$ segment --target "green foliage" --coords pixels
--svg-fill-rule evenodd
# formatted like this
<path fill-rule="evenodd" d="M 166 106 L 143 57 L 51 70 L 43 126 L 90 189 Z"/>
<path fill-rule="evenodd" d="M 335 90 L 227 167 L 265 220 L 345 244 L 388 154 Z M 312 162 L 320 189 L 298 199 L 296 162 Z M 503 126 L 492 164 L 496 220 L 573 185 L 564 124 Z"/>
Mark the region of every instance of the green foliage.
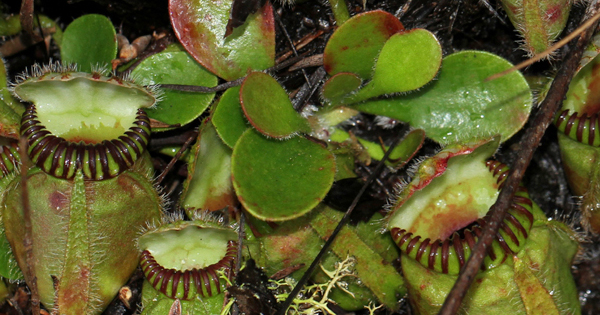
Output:
<path fill-rule="evenodd" d="M 108 68 L 112 60 L 116 58 L 117 48 L 117 44 L 115 28 L 108 18 L 102 15 L 94 14 L 90 14 L 78 18 L 69 24 L 64 33 L 61 48 L 61 58 L 63 62 L 79 65 L 81 71 L 90 72 L 94 69 L 98 69 L 103 67 Z"/>
<path fill-rule="evenodd" d="M 266 138 L 255 130 L 249 129 L 241 136 L 233 150 L 232 161 L 232 171 L 233 185 L 240 201 L 247 211 L 261 219 L 271 221 L 279 221 L 293 219 L 306 213 L 316 206 L 325 196 L 332 184 L 335 173 L 335 160 L 333 154 L 328 150 L 320 145 L 302 137 L 296 137 L 282 142 Z"/>
<path fill-rule="evenodd" d="M 413 126 L 424 129 L 428 137 L 440 143 L 461 143 L 475 137 L 484 138 L 497 134 L 501 134 L 501 141 L 505 141 L 522 128 L 529 116 L 532 106 L 532 94 L 526 81 L 520 73 L 514 72 L 492 81 L 485 81 L 488 77 L 511 67 L 510 63 L 503 59 L 490 53 L 475 51 L 464 51 L 444 57 L 438 79 L 416 92 L 403 96 L 366 102 L 355 106 L 358 110 L 374 114 L 381 115 L 408 122 Z"/>
<path fill-rule="evenodd" d="M 279 138 L 286 138 L 294 135 L 300 132 L 307 133 L 311 130 L 307 121 L 294 110 L 286 92 L 281 87 L 276 80 L 266 74 L 259 72 L 253 72 L 247 76 L 242 85 L 240 92 L 240 103 L 245 114 L 250 123 L 260 132 L 268 137 Z"/>
<path fill-rule="evenodd" d="M 413 182 L 401 188 L 385 222 L 389 229 L 410 228 L 424 236 L 411 244 L 420 244 L 456 228 L 463 228 L 485 214 L 497 196 L 498 182 L 487 170 L 484 160 L 525 125 L 532 107 L 532 93 L 524 77 L 517 71 L 490 82 L 485 79 L 512 66 L 507 60 L 487 52 L 463 51 L 443 57 L 439 39 L 426 29 L 406 29 L 394 15 L 380 10 L 349 16 L 344 0 L 331 2 L 338 25 L 324 49 L 323 66 L 329 76 L 321 89 L 322 102 L 298 112 L 294 109 L 288 93 L 272 75 L 261 71 L 275 65 L 275 33 L 273 8 L 268 2 L 225 38 L 231 1 L 172 0 L 169 4 L 170 21 L 180 43 L 144 58 L 130 73 L 141 85 L 178 84 L 215 87 L 219 78 L 229 82 L 239 78 L 243 85 L 230 87 L 214 102 L 215 93 L 200 93 L 161 89 L 160 103 L 145 110 L 151 118 L 172 125 L 169 132 L 202 118 L 198 138 L 183 160 L 188 163 L 188 173 L 178 205 L 185 207 L 190 219 L 205 210 L 218 211 L 226 209 L 237 218 L 239 209 L 250 214 L 247 241 L 248 251 L 272 273 L 299 261 L 308 265 L 343 215 L 321 204 L 336 179 L 353 177 L 355 159 L 363 164 L 382 159 L 389 146 L 348 134 L 343 123 L 360 112 L 384 116 L 414 127 L 394 149 L 387 162 L 390 172 L 404 172 L 427 138 L 445 146 L 439 154 L 419 166 Z M 2 211 L 10 242 L 22 261 L 23 216 L 19 205 L 18 173 L 27 171 L 37 213 L 33 236 L 46 251 L 50 246 L 63 265 L 41 264 L 38 274 L 44 304 L 83 312 L 88 288 L 81 289 L 78 269 L 94 269 L 97 261 L 111 262 L 88 281 L 112 293 L 120 281 L 105 280 L 109 269 L 121 262 L 123 274 L 130 274 L 140 254 L 134 246 L 146 221 L 157 220 L 162 203 L 149 180 L 150 166 L 144 151 L 147 140 L 137 143 L 133 135 L 139 163 L 112 179 L 84 178 L 79 171 L 66 179 L 42 172 L 68 160 L 60 154 L 29 170 L 8 169 L 0 184 L 7 210 Z M 327 303 L 329 299 L 347 309 L 358 310 L 375 301 L 394 311 L 407 291 L 417 312 L 436 313 L 456 276 L 437 272 L 440 266 L 422 266 L 429 256 L 415 262 L 416 254 L 402 246 L 403 276 L 390 263 L 398 259 L 397 234 L 378 234 L 384 219 L 378 213 L 370 222 L 343 228 L 323 263 L 324 269 L 312 278 L 317 284 L 303 288 L 304 296 L 294 301 L 293 313 L 304 314 L 315 311 L 333 314 Z M 469 312 L 509 313 L 517 311 L 559 313 L 577 309 L 574 288 L 568 271 L 576 246 L 572 233 L 564 225 L 545 222 L 536 205 L 528 206 L 536 218 L 530 234 L 540 238 L 527 241 L 519 231 L 514 236 L 518 242 L 507 242 L 515 255 L 501 256 L 486 265 L 490 269 L 478 275 L 479 283 L 469 291 Z M 156 98 L 143 88 L 116 79 L 108 92 L 90 92 L 103 79 L 81 80 L 82 74 L 70 79 L 63 69 L 52 75 L 53 83 L 32 81 L 14 87 L 23 100 L 37 103 L 42 122 L 63 138 L 100 142 L 119 137 L 136 117 L 138 108 L 151 106 Z M 102 15 L 85 15 L 68 24 L 61 45 L 61 60 L 79 65 L 84 72 L 110 65 L 117 52 L 114 25 Z M 233 301 L 224 306 L 224 294 L 182 302 L 173 300 L 144 281 L 143 314 L 165 314 L 177 307 L 190 314 L 226 314 Z M 567 176 L 582 179 L 582 194 L 594 191 L 588 183 L 600 177 L 589 170 L 590 164 L 571 161 L 598 160 L 598 154 L 578 147 L 582 145 L 560 134 L 566 163 L 578 163 Z M 18 138 L 23 106 L 8 93 L 5 76 L 0 78 L 0 136 Z M 598 98 L 592 88 L 596 78 L 593 61 L 574 81 L 566 109 L 578 108 L 574 100 L 587 98 L 591 105 Z M 554 23 L 551 30 L 540 30 L 540 16 L 528 17 L 525 38 L 529 51 L 538 51 L 553 40 Z M 128 158 L 120 145 L 114 144 L 106 151 L 88 153 L 85 172 L 102 174 L 105 169 L 93 168 L 109 156 L 108 169 L 119 163 L 113 157 Z M 18 277 L 7 240 L 0 235 L 0 275 Z M 115 235 L 128 244 L 127 254 L 105 248 L 103 259 L 87 247 L 106 247 Z M 54 212 L 56 193 L 71 197 L 66 217 Z M 124 91 L 146 96 L 133 105 L 124 96 L 111 103 L 107 99 Z M 67 121 L 93 127 L 84 136 L 73 136 Z M 274 283 L 279 299 L 284 299 L 293 281 L 289 279 Z M 104 292 L 94 307 L 99 310 L 113 298 Z M 0 26 L 12 33 L 18 28 L 13 18 Z M 588 49 L 589 58 L 600 51 L 600 39 Z M 56 287 L 49 275 L 68 273 Z M 62 242 L 80 237 L 104 243 Z M 80 293 L 74 300 L 66 296 L 71 288 Z M 522 0 L 527 14 L 532 1 Z M 135 188 L 120 189 L 127 180 Z M 172 155 L 177 148 L 169 147 L 162 150 Z M 452 265 L 450 274 L 458 272 L 459 264 Z M 47 99 L 61 104 L 45 107 Z M 123 222 L 95 213 L 107 213 Z M 50 222 L 59 229 L 44 228 Z M 522 18 L 509 12 L 510 19 Z M 228 230 L 231 241 L 237 235 Z M 442 179 L 445 171 L 452 179 Z M 492 252 L 501 247 L 494 242 Z M 129 71 L 127 64 L 118 70 Z M 514 215 L 519 224 L 523 217 Z"/>
<path fill-rule="evenodd" d="M 250 15 L 244 25 L 234 29 L 233 33 L 226 38 L 224 36 L 231 6 L 232 0 L 218 1 L 175 0 L 169 2 L 169 8 L 172 25 L 178 38 L 187 51 L 201 64 L 212 73 L 226 80 L 232 80 L 242 77 L 250 70 L 263 70 L 274 65 L 275 45 L 275 32 L 272 8 L 270 4 L 266 5 L 254 14 Z"/>
<path fill-rule="evenodd" d="M 197 85 L 201 86 L 214 87 L 217 83 L 217 77 L 206 70 L 185 52 L 165 52 L 153 55 L 143 60 L 131 73 L 134 78 L 141 84 L 145 85 L 168 84 Z M 161 95 L 161 100 L 158 105 L 147 110 L 148 116 L 167 124 L 174 125 L 185 125 L 197 118 L 207 109 L 214 97 L 215 93 L 197 93 L 171 90 L 167 89 L 160 89 Z"/>

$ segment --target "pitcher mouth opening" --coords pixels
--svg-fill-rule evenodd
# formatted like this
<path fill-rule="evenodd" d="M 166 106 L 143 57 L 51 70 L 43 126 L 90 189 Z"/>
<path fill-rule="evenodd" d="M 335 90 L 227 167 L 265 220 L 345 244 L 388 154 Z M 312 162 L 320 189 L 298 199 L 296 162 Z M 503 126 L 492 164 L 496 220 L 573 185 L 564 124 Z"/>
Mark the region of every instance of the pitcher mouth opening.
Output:
<path fill-rule="evenodd" d="M 393 240 L 403 253 L 416 260 L 428 269 L 447 274 L 457 274 L 466 262 L 481 235 L 488 220 L 489 213 L 483 217 L 476 220 L 467 226 L 453 232 L 451 236 L 444 239 L 437 239 L 433 240 L 429 238 L 422 239 L 422 237 L 399 227 L 394 227 L 390 229 Z M 515 254 L 522 248 L 525 243 L 534 220 L 532 212 L 533 203 L 524 187 L 520 186 L 517 191 L 507 214 L 489 250 L 482 269 L 486 270 L 494 268 L 504 262 L 509 255 Z M 500 190 L 508 173 L 508 167 L 501 163 L 487 160 L 486 165 L 496 179 Z"/>
<path fill-rule="evenodd" d="M 108 139 L 84 141 L 69 141 L 64 138 L 52 134 L 39 120 L 35 105 L 29 104 L 21 122 L 21 135 L 26 137 L 28 142 L 28 154 L 33 163 L 52 176 L 67 179 L 73 179 L 77 170 L 81 169 L 85 180 L 102 180 L 115 177 L 133 166 L 135 162 L 144 152 L 148 144 L 151 132 L 150 121 L 143 109 L 138 109 L 132 126 L 116 139 Z"/>
<path fill-rule="evenodd" d="M 238 250 L 237 242 L 231 238 L 236 237 L 233 229 L 213 226 L 206 222 L 199 223 L 186 221 L 163 226 L 156 231 L 147 233 L 140 237 L 139 241 L 142 252 L 140 266 L 147 280 L 156 290 L 173 299 L 192 300 L 199 296 L 205 298 L 211 297 L 222 293 L 228 284 L 228 279 L 231 279 Z"/>

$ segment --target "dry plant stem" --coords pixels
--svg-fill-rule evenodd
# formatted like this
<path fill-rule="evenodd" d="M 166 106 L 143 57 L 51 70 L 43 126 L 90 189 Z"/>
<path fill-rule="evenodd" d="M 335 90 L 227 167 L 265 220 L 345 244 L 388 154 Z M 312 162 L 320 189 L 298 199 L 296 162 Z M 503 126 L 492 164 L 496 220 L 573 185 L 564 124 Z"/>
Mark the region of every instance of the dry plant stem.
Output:
<path fill-rule="evenodd" d="M 293 52 L 295 57 L 299 56 L 293 41 L 291 38 L 279 16 L 276 12 L 273 12 L 274 14 L 275 19 L 280 27 L 286 38 Z M 306 72 L 303 68 L 302 72 L 306 82 L 310 85 L 310 81 Z"/>
<path fill-rule="evenodd" d="M 33 24 L 34 0 L 23 0 L 21 5 L 20 14 L 20 21 L 22 28 L 31 38 L 33 42 L 39 42 L 43 40 L 42 36 L 34 32 Z"/>
<path fill-rule="evenodd" d="M 289 68 L 288 71 L 292 72 L 302 68 L 312 67 L 323 66 L 323 54 L 317 54 L 306 58 L 296 63 Z"/>
<path fill-rule="evenodd" d="M 276 315 L 285 315 L 291 304 L 319 264 L 322 257 L 328 251 L 336 237 L 349 220 L 353 211 L 361 197 L 374 180 L 378 177 L 385 165 L 385 161 L 388 159 L 390 154 L 399 142 L 401 138 L 400 136 L 396 136 L 392 143 L 375 169 L 370 175 L 356 196 L 346 212 L 334 230 L 308 268 L 281 306 Z"/>
<path fill-rule="evenodd" d="M 302 109 L 310 98 L 316 91 L 319 86 L 320 86 L 319 82 L 323 80 L 326 74 L 326 72 L 323 67 L 319 67 L 311 76 L 309 82 L 305 83 L 301 88 L 296 95 L 293 100 L 293 108 L 297 111 L 301 111 Z"/>
<path fill-rule="evenodd" d="M 245 78 L 244 76 L 233 81 L 229 81 L 218 85 L 214 87 L 210 87 L 190 85 L 168 84 L 158 84 L 157 87 L 180 91 L 190 92 L 207 93 L 213 93 L 223 91 L 228 89 L 232 87 L 241 85 Z M 298 56 L 291 58 L 286 61 L 276 65 L 264 71 L 272 73 L 281 70 L 290 66 L 303 59 L 309 52 L 306 52 Z"/>
<path fill-rule="evenodd" d="M 299 41 L 294 44 L 295 49 L 297 50 L 303 48 L 315 39 L 319 37 L 325 33 L 325 31 L 323 30 L 318 30 L 317 32 L 313 33 L 307 35 Z M 276 63 L 278 63 L 282 62 L 292 55 L 294 51 L 288 51 L 276 59 Z"/>
<path fill-rule="evenodd" d="M 486 7 L 501 23 L 501 24 L 506 25 L 506 23 L 504 20 L 487 0 L 479 0 L 479 3 Z"/>
<path fill-rule="evenodd" d="M 447 297 L 439 315 L 450 315 L 457 314 L 463 299 L 480 268 L 487 250 L 492 242 L 509 207 L 513 196 L 520 182 L 545 131 L 554 118 L 556 112 L 561 105 L 571 80 L 574 75 L 584 50 L 587 46 L 597 25 L 596 21 L 592 26 L 585 30 L 560 68 L 551 86 L 549 91 L 531 125 L 526 131 L 520 146 L 519 158 L 514 163 L 495 204 L 490 208 L 491 216 L 490 220 L 483 230 L 483 234 L 477 243 L 471 255 L 462 270 L 453 288 Z M 600 9 L 599 0 L 594 0 L 589 6 L 586 13 L 588 19 L 596 14 Z"/>
<path fill-rule="evenodd" d="M 28 279 L 27 283 L 31 292 L 31 301 L 32 311 L 34 315 L 40 314 L 40 300 L 37 288 L 37 279 L 35 275 L 35 259 L 33 255 L 33 243 L 32 232 L 31 211 L 27 186 L 27 171 L 30 166 L 30 161 L 27 152 L 28 145 L 26 137 L 21 137 L 19 144 L 19 152 L 21 160 L 21 174 L 20 181 L 22 201 L 22 205 L 25 223 L 25 236 L 23 241 L 23 245 L 26 253 L 26 261 L 28 268 L 22 272 L 26 273 L 24 278 Z"/>
<path fill-rule="evenodd" d="M 155 138 L 151 139 L 149 144 L 150 150 L 157 150 L 161 148 L 166 146 L 183 145 L 190 137 L 197 138 L 198 134 L 198 130 L 191 130 L 183 133 L 167 137 L 161 138 Z"/>
<path fill-rule="evenodd" d="M 196 137 L 190 135 L 181 147 L 173 157 L 163 171 L 158 177 L 156 180 L 156 184 L 160 184 L 173 167 L 190 145 L 196 138 Z"/>
<path fill-rule="evenodd" d="M 405 4 L 400 7 L 396 12 L 395 15 L 398 19 L 401 19 L 408 10 L 412 2 L 412 0 L 407 0 Z"/>
<path fill-rule="evenodd" d="M 48 40 L 52 37 L 50 35 L 56 32 L 55 27 L 51 27 L 42 29 L 42 33 L 46 35 L 46 38 L 39 37 L 40 41 L 32 41 L 29 34 L 21 34 L 5 42 L 0 47 L 0 54 L 5 57 L 9 57 L 18 53 L 44 40 Z M 37 29 L 34 33 L 40 33 Z"/>

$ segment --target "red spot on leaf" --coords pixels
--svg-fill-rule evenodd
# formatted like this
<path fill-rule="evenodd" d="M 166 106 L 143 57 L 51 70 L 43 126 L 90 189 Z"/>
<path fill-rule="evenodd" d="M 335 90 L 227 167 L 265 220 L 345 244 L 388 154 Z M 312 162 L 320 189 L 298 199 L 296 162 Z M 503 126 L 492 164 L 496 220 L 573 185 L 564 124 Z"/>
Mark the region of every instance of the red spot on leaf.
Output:
<path fill-rule="evenodd" d="M 392 16 L 390 17 L 385 19 L 383 25 L 384 29 L 391 35 L 393 34 L 404 30 L 403 24 L 396 18 L 396 17 Z"/>
<path fill-rule="evenodd" d="M 556 5 L 548 8 L 546 12 L 546 17 L 545 19 L 551 24 L 553 24 L 563 17 L 563 10 L 568 12 L 567 8 L 564 8 L 563 5 Z"/>
<path fill-rule="evenodd" d="M 63 192 L 59 191 L 54 191 L 49 195 L 48 199 L 51 209 L 58 214 L 59 214 L 63 211 L 68 208 L 69 204 L 69 200 L 68 198 Z"/>

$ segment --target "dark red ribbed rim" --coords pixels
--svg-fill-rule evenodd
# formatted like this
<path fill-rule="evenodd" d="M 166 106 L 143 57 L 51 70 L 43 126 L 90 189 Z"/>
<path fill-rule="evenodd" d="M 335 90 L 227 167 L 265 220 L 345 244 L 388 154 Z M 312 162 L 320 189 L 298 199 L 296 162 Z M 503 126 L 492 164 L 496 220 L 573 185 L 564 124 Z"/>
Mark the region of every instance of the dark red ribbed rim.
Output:
<path fill-rule="evenodd" d="M 558 129 L 570 138 L 577 141 L 591 146 L 598 147 L 600 146 L 600 116 L 596 113 L 590 116 L 586 114 L 580 114 L 577 112 L 570 114 L 570 110 L 563 110 L 557 117 L 554 122 Z"/>
<path fill-rule="evenodd" d="M 151 133 L 150 121 L 143 109 L 139 109 L 132 127 L 121 136 L 116 139 L 103 141 L 96 144 L 74 143 L 54 135 L 44 127 L 38 119 L 35 105 L 30 104 L 22 117 L 21 126 L 21 134 L 28 138 L 28 154 L 33 163 L 49 174 L 58 178 L 71 179 L 75 176 L 77 170 L 81 169 L 86 180 L 101 180 L 115 177 L 130 168 L 146 149 Z"/>
<path fill-rule="evenodd" d="M 222 285 L 224 285 L 224 281 L 220 280 L 218 272 L 222 270 L 230 279 L 237 253 L 237 242 L 228 240 L 226 253 L 222 259 L 216 263 L 201 269 L 183 270 L 162 267 L 148 250 L 142 251 L 141 267 L 147 279 L 155 289 L 173 299 L 177 298 L 185 300 L 193 300 L 197 294 L 206 297 L 213 296 L 222 292 Z"/>
<path fill-rule="evenodd" d="M 398 227 L 391 228 L 391 234 L 394 241 L 405 254 L 419 262 L 429 269 L 444 273 L 456 274 L 466 262 L 489 218 L 489 214 L 476 221 L 469 227 L 455 233 L 446 240 L 432 240 L 428 238 L 421 241 L 421 237 Z M 524 245 L 533 224 L 534 218 L 532 213 L 533 203 L 526 190 L 521 184 L 516 193 L 510 208 L 490 249 L 482 269 L 492 268 L 504 262 L 507 256 L 516 254 Z M 489 161 L 485 163 L 496 178 L 501 190 L 508 173 L 508 167 L 499 162 Z"/>

